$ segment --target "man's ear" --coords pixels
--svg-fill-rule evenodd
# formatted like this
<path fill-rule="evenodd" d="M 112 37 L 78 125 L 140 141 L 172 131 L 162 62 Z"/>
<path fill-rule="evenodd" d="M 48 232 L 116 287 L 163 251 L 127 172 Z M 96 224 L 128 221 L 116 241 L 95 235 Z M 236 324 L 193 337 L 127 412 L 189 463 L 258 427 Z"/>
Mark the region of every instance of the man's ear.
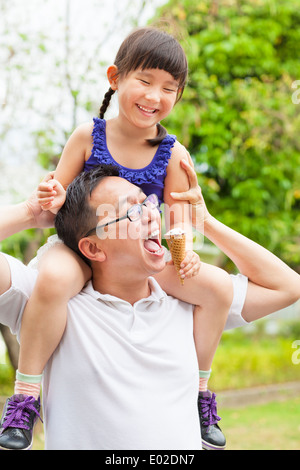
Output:
<path fill-rule="evenodd" d="M 84 256 L 90 260 L 96 262 L 102 262 L 106 260 L 106 255 L 100 246 L 98 246 L 96 242 L 93 241 L 89 238 L 84 238 L 79 241 L 78 246 L 79 249 Z"/>
<path fill-rule="evenodd" d="M 118 80 L 119 76 L 118 73 L 118 69 L 116 65 L 111 65 L 107 70 L 107 77 L 109 81 L 111 88 L 116 91 L 118 87 Z"/>

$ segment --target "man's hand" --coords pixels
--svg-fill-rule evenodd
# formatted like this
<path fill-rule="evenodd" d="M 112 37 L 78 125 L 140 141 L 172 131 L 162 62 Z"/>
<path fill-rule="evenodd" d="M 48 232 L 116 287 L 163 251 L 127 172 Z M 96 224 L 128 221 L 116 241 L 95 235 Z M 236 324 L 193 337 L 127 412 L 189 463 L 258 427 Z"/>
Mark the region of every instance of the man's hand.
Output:
<path fill-rule="evenodd" d="M 198 184 L 197 175 L 193 168 L 187 161 L 183 159 L 180 163 L 182 167 L 186 172 L 189 180 L 189 185 L 190 187 L 188 191 L 180 193 L 176 193 L 172 192 L 171 197 L 176 200 L 187 201 L 191 204 L 192 210 L 192 224 L 199 232 L 203 233 L 204 229 L 204 223 L 211 217 L 207 209 L 202 193 L 200 186 Z"/>

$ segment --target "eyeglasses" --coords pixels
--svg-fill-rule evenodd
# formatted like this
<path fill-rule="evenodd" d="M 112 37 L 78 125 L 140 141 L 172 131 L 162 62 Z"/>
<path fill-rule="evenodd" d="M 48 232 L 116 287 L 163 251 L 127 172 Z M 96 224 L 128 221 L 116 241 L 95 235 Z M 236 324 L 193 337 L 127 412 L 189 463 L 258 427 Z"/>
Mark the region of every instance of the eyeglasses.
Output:
<path fill-rule="evenodd" d="M 99 230 L 97 229 L 103 228 L 111 224 L 116 223 L 120 221 L 128 218 L 130 222 L 134 222 L 138 220 L 142 217 L 143 211 L 143 207 L 152 210 L 159 208 L 159 202 L 158 198 L 156 194 L 150 194 L 141 204 L 135 204 L 131 206 L 125 215 L 115 220 L 109 222 L 103 225 L 98 226 L 92 229 L 85 234 L 83 238 L 90 236 L 93 232 Z"/>

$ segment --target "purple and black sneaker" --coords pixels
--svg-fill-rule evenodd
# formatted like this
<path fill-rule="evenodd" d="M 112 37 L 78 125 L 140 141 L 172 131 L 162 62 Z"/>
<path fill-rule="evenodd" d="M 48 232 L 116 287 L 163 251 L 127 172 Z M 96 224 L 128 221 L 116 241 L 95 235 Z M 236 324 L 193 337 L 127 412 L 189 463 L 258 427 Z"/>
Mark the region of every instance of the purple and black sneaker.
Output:
<path fill-rule="evenodd" d="M 217 414 L 217 409 L 216 394 L 211 394 L 210 390 L 206 392 L 199 392 L 198 399 L 198 411 L 200 420 L 202 439 L 202 445 L 203 449 L 208 450 L 225 450 L 226 446 L 226 439 L 219 426 L 218 423 L 221 419 Z"/>
<path fill-rule="evenodd" d="M 3 412 L 2 418 L 0 422 L 0 450 L 30 450 L 33 442 L 33 431 L 36 420 L 40 418 L 40 399 L 36 400 L 34 397 L 18 394 L 20 395 L 14 395 L 6 401 Z"/>

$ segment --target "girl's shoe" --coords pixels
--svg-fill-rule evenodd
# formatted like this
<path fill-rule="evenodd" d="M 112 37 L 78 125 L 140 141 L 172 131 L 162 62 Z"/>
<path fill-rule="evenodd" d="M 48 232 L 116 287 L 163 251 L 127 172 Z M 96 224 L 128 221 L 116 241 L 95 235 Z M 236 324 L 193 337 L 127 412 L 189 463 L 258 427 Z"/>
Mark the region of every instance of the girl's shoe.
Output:
<path fill-rule="evenodd" d="M 226 439 L 219 426 L 218 423 L 221 419 L 217 414 L 217 409 L 216 394 L 211 394 L 210 390 L 206 392 L 199 392 L 198 399 L 198 410 L 201 428 L 202 439 L 202 443 L 203 449 L 208 450 L 225 450 L 226 446 Z"/>
<path fill-rule="evenodd" d="M 36 420 L 40 418 L 40 399 L 35 400 L 35 398 L 24 395 L 14 395 L 7 400 L 3 411 L 3 415 L 0 422 L 0 450 L 30 450 L 33 442 L 33 431 Z"/>

